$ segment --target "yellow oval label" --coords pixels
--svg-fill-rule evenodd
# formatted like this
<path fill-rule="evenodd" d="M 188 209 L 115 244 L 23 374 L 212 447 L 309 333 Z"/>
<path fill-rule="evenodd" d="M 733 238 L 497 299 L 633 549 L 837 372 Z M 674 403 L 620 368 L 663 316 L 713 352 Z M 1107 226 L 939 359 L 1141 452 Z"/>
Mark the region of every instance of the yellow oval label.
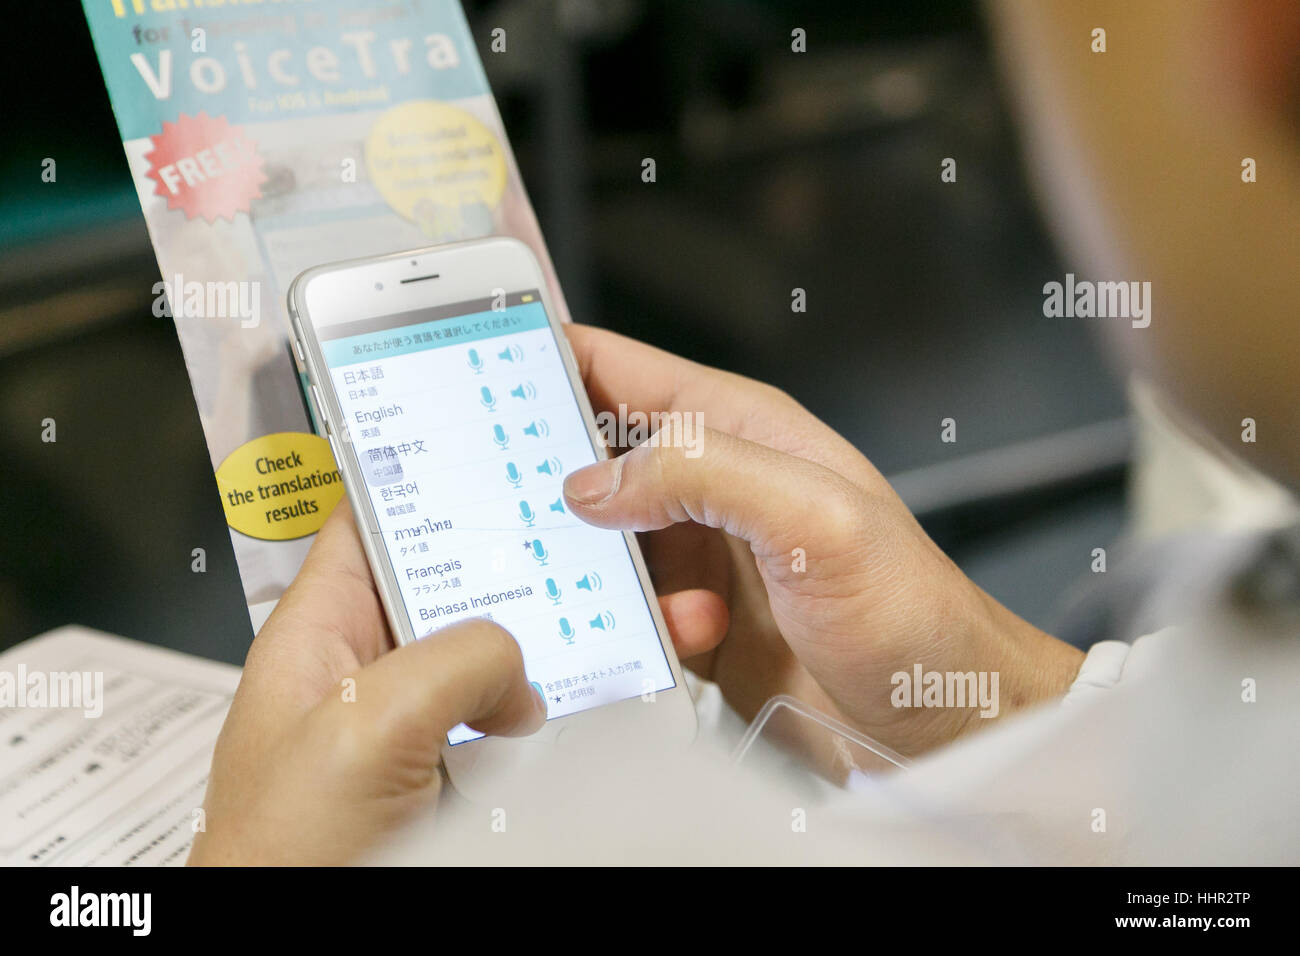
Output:
<path fill-rule="evenodd" d="M 502 146 L 491 130 L 468 112 L 438 101 L 414 101 L 392 108 L 380 116 L 370 130 L 365 147 L 366 165 L 374 185 L 393 210 L 416 223 L 426 235 L 443 240 L 491 233 L 494 212 L 506 188 L 506 161 Z"/>
<path fill-rule="evenodd" d="M 215 475 L 227 521 L 230 527 L 248 536 L 265 540 L 289 540 L 315 533 L 344 493 L 344 486 L 327 440 L 310 433 L 282 432 L 262 436 L 246 443 L 230 454 L 217 469 Z"/>

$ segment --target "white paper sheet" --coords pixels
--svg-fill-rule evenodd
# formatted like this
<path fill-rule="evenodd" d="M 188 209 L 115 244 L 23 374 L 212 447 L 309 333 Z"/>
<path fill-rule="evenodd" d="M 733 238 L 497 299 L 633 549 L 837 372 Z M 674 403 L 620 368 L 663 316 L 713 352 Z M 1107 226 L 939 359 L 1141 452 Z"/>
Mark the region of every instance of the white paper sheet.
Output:
<path fill-rule="evenodd" d="M 70 625 L 37 637 L 0 654 L 0 687 L 7 678 L 12 689 L 19 674 L 36 685 L 56 674 L 91 675 L 85 687 L 92 698 L 94 683 L 102 680 L 102 713 L 95 717 L 83 699 L 78 707 L 31 706 L 32 701 L 0 703 L 0 864 L 15 866 L 66 865 L 74 866 L 181 865 L 188 854 L 205 789 L 213 747 L 239 679 L 239 668 Z"/>

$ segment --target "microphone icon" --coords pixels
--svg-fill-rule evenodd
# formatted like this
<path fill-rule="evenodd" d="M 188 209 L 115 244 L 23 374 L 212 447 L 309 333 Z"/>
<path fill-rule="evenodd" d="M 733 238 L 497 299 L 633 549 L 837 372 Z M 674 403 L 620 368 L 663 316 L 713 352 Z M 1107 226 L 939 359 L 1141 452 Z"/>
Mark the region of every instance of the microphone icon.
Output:
<path fill-rule="evenodd" d="M 509 462 L 506 467 L 506 474 L 508 482 L 515 488 L 519 488 L 522 482 L 522 478 L 518 469 L 515 463 Z"/>
<path fill-rule="evenodd" d="M 545 582 L 546 591 L 553 604 L 559 605 L 561 592 L 553 578 L 548 577 Z"/>
<path fill-rule="evenodd" d="M 481 396 L 480 403 L 490 411 L 495 411 L 496 401 L 491 389 L 484 385 L 480 390 Z"/>
<path fill-rule="evenodd" d="M 574 631 L 570 623 L 566 617 L 561 617 L 559 623 L 560 633 L 567 645 L 573 645 Z"/>
<path fill-rule="evenodd" d="M 531 527 L 535 524 L 536 517 L 527 501 L 522 499 L 519 504 L 519 513 L 521 520 L 523 520 L 527 527 Z"/>
<path fill-rule="evenodd" d="M 498 424 L 493 426 L 493 439 L 495 443 L 500 449 L 505 450 L 508 446 L 508 438 L 503 427 Z"/>
<path fill-rule="evenodd" d="M 468 352 L 468 364 L 475 374 L 482 374 L 483 369 L 485 364 L 479 355 L 476 349 L 471 348 Z"/>
<path fill-rule="evenodd" d="M 549 553 L 540 540 L 535 538 L 532 542 L 532 552 L 534 559 L 538 561 L 539 566 L 546 566 Z"/>

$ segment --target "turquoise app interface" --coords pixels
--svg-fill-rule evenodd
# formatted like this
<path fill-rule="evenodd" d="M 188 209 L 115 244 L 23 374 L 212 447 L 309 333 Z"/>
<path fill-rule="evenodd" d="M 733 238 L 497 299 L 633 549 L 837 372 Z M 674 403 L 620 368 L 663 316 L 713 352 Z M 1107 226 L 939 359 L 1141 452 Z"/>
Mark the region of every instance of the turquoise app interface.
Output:
<path fill-rule="evenodd" d="M 503 296 L 336 325 L 319 331 L 321 346 L 343 415 L 346 434 L 356 454 L 413 632 L 419 637 L 461 619 L 486 616 L 508 629 L 521 646 L 528 676 L 546 699 L 549 719 L 675 686 L 623 534 L 588 526 L 569 513 L 561 491 L 565 475 L 598 459 L 537 290 Z M 462 724 L 448 736 L 453 745 L 481 736 Z"/>

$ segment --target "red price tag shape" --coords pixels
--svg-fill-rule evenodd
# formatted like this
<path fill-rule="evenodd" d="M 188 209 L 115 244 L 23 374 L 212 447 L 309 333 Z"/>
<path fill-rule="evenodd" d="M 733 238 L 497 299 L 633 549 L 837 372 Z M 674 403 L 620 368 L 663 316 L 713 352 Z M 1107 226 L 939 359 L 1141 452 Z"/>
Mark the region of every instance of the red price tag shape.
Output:
<path fill-rule="evenodd" d="M 250 211 L 252 199 L 261 198 L 260 185 L 268 179 L 262 169 L 264 162 L 254 141 L 247 137 L 241 127 L 231 126 L 224 117 L 209 117 L 204 111 L 193 117 L 180 113 L 175 123 L 164 121 L 162 133 L 152 136 L 153 150 L 145 156 L 151 162 L 148 174 L 158 185 L 154 193 L 167 197 L 169 209 L 182 209 L 188 218 L 201 217 L 211 224 L 221 217 L 233 221 L 237 213 Z"/>

